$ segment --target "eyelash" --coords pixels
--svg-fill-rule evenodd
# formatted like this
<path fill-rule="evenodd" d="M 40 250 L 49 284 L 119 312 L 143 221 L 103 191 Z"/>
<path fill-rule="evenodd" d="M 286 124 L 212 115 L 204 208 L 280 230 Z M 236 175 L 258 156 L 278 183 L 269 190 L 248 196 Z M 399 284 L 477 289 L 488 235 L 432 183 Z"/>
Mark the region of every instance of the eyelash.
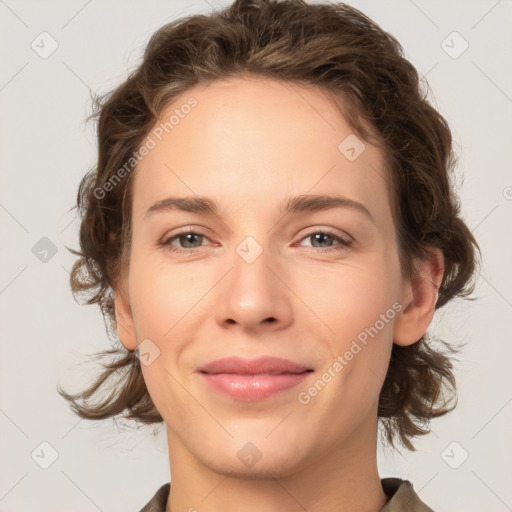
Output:
<path fill-rule="evenodd" d="M 324 248 L 310 247 L 317 252 L 322 252 L 341 251 L 346 249 L 352 245 L 353 241 L 351 240 L 345 240 L 331 231 L 327 230 L 321 230 L 317 231 L 313 231 L 302 238 L 301 241 L 306 239 L 316 234 L 325 234 L 332 238 L 340 244 L 333 247 Z M 208 239 L 208 236 L 198 231 L 191 230 L 187 231 L 184 231 L 177 233 L 163 241 L 158 243 L 158 245 L 167 249 L 174 253 L 191 254 L 196 253 L 200 248 L 181 249 L 171 245 L 171 242 L 185 235 L 190 234 L 198 235 Z"/>

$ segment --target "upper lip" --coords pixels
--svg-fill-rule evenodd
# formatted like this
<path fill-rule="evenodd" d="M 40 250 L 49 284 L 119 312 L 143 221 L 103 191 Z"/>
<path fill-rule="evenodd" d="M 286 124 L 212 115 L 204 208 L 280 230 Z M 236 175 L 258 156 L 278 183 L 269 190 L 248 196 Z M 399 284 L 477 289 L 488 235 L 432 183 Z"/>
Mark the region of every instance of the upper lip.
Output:
<path fill-rule="evenodd" d="M 246 375 L 267 374 L 275 374 L 292 373 L 296 374 L 308 371 L 312 371 L 312 369 L 285 359 L 275 357 L 263 356 L 252 359 L 246 359 L 238 357 L 227 357 L 216 360 L 201 367 L 198 371 L 203 373 L 212 374 L 221 374 L 219 373 Z"/>

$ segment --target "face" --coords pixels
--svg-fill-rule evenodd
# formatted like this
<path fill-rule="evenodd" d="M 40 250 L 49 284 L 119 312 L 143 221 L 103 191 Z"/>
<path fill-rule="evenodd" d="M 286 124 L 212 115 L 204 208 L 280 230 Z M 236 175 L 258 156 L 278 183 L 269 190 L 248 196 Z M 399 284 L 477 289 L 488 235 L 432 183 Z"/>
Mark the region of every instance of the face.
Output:
<path fill-rule="evenodd" d="M 168 429 L 170 444 L 178 444 L 200 463 L 221 473 L 285 475 L 337 453 L 346 453 L 375 436 L 378 398 L 388 366 L 396 319 L 405 295 L 387 185 L 387 171 L 380 151 L 357 138 L 334 103 L 321 90 L 264 79 L 229 79 L 191 88 L 170 104 L 152 130 L 150 148 L 135 172 L 133 194 L 132 241 L 127 287 L 134 336 L 120 336 L 127 349 L 144 342 L 142 371 L 148 390 Z M 295 364 L 279 375 L 262 375 L 274 367 L 220 367 L 203 374 L 205 366 L 221 358 L 236 357 L 251 361 L 264 356 L 280 358 Z M 164 201 L 170 198 L 208 199 L 215 209 L 186 207 L 185 202 Z M 312 197 L 327 196 L 339 200 L 328 205 Z M 173 128 L 161 129 L 174 113 Z"/>

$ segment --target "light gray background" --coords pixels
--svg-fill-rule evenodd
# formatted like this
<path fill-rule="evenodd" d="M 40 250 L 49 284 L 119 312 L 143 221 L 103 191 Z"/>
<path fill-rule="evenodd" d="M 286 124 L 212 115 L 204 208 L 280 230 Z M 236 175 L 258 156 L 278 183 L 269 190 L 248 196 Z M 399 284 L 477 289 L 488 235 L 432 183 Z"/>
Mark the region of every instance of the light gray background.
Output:
<path fill-rule="evenodd" d="M 190 13 L 208 13 L 211 6 L 226 6 L 213 0 L 179 1 L 102 1 L 98 0 L 46 1 L 0 0 L 0 47 L 3 53 L 0 74 L 0 128 L 1 154 L 0 222 L 2 237 L 0 292 L 2 355 L 0 359 L 0 512 L 71 510 L 75 512 L 137 511 L 170 476 L 164 429 L 152 435 L 150 430 L 130 431 L 111 422 L 93 423 L 74 417 L 55 389 L 58 382 L 70 390 L 81 389 L 97 371 L 85 355 L 110 347 L 99 310 L 76 304 L 70 293 L 67 274 L 74 260 L 63 245 L 77 248 L 77 223 L 69 209 L 74 205 L 79 179 L 94 161 L 96 150 L 93 128 L 82 123 L 89 110 L 89 88 L 103 93 L 124 79 L 128 70 L 137 65 L 148 37 L 164 23 Z M 512 451 L 511 321 L 512 295 L 510 264 L 511 259 L 512 176 L 510 172 L 512 136 L 511 0 L 448 1 L 406 0 L 381 2 L 356 0 L 350 1 L 400 40 L 408 57 L 432 87 L 434 104 L 449 121 L 460 157 L 458 178 L 465 217 L 481 245 L 484 259 L 474 302 L 457 302 L 439 311 L 430 331 L 454 343 L 468 342 L 457 366 L 460 405 L 450 415 L 434 421 L 432 434 L 417 442 L 417 453 L 379 451 L 380 475 L 410 478 L 423 500 L 438 512 L 460 510 L 512 511 L 511 469 Z M 42 31 L 48 31 L 60 46 L 48 59 L 42 59 L 30 46 Z M 440 45 L 455 30 L 469 43 L 469 48 L 455 60 Z M 31 250 L 45 236 L 57 247 L 57 254 L 42 263 Z M 39 445 L 46 440 L 58 453 L 58 458 L 45 470 L 34 461 L 49 462 L 50 450 Z M 450 38 L 445 42 L 458 50 L 462 41 Z M 456 469 L 450 468 L 460 463 L 466 451 L 470 457 Z"/>

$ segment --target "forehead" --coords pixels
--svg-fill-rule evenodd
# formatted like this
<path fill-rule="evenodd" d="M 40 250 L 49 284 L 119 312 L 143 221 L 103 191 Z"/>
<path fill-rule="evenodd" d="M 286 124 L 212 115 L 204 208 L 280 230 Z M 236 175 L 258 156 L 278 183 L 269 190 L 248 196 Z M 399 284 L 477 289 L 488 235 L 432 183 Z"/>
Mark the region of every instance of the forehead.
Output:
<path fill-rule="evenodd" d="M 262 199 L 267 205 L 274 201 L 281 203 L 282 197 L 310 193 L 326 193 L 339 192 L 356 200 L 374 201 L 387 195 L 384 159 L 379 150 L 356 136 L 353 130 L 328 94 L 319 88 L 260 78 L 233 78 L 226 80 L 217 80 L 208 85 L 199 84 L 184 91 L 164 109 L 149 135 L 154 146 L 137 166 L 134 187 L 134 214 L 142 213 L 155 201 L 169 195 L 190 195 L 212 196 L 225 205 L 235 207 L 234 199 L 241 204 L 262 206 Z"/>

